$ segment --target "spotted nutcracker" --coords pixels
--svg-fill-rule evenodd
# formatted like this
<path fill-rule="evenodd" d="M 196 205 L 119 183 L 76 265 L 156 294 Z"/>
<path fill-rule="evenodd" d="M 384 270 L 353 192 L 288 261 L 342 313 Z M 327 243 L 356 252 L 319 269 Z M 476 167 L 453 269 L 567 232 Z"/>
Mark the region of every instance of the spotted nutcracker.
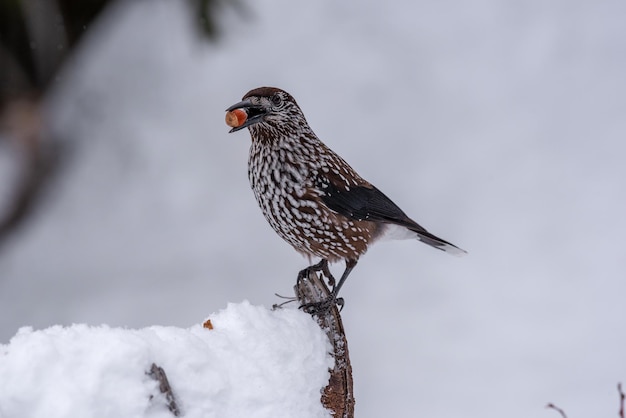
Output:
<path fill-rule="evenodd" d="M 279 88 L 262 87 L 250 91 L 237 103 L 227 109 L 227 123 L 232 126 L 231 133 L 248 127 L 252 140 L 248 165 L 248 176 L 256 199 L 265 217 L 275 231 L 297 251 L 309 258 L 321 258 L 320 262 L 300 271 L 299 278 L 306 277 L 310 271 L 322 271 L 333 287 L 331 304 L 335 302 L 338 292 L 359 259 L 373 242 L 383 238 L 405 239 L 414 238 L 436 248 L 455 255 L 463 255 L 465 251 L 429 232 L 410 218 L 384 194 L 358 174 L 339 156 L 325 145 L 310 128 L 303 113 L 292 96 Z M 344 260 L 347 266 L 336 286 L 328 267 L 328 263 Z"/>

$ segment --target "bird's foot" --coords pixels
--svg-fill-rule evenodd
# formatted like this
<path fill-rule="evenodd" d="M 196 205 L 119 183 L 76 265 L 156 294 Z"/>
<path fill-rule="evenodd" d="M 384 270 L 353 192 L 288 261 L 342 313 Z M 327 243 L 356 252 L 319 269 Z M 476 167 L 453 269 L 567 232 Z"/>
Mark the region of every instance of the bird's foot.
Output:
<path fill-rule="evenodd" d="M 303 304 L 299 308 L 305 312 L 311 315 L 316 315 L 318 316 L 328 314 L 335 305 L 339 307 L 340 313 L 344 306 L 344 298 L 337 298 L 332 292 L 329 297 L 319 302 L 315 302 Z"/>
<path fill-rule="evenodd" d="M 334 277 L 330 271 L 327 260 L 323 259 L 318 263 L 307 267 L 299 272 L 297 279 L 298 282 L 308 277 L 311 272 L 322 272 L 323 276 L 327 278 L 328 285 L 334 289 L 336 281 Z"/>

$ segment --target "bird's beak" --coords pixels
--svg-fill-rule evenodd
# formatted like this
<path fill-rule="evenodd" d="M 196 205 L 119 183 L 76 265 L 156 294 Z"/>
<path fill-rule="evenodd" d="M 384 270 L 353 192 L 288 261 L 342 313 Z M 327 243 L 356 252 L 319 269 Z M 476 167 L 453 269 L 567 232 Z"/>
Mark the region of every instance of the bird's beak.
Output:
<path fill-rule="evenodd" d="M 246 112 L 247 116 L 245 122 L 241 125 L 237 127 L 232 128 L 229 133 L 235 132 L 255 124 L 259 122 L 263 121 L 266 115 L 266 110 L 262 106 L 253 104 L 250 100 L 245 100 L 240 102 L 233 105 L 226 109 L 227 112 L 237 109 L 242 109 Z"/>

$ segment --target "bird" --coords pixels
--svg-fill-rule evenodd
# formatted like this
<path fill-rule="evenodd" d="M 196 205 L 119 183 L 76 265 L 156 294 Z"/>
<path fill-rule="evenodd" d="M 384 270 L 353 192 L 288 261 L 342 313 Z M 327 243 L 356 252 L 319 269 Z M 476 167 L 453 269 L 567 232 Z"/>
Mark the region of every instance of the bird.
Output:
<path fill-rule="evenodd" d="M 343 307 L 343 299 L 336 296 L 361 257 L 374 242 L 384 239 L 416 239 L 435 248 L 457 256 L 464 255 L 466 251 L 449 242 L 434 235 L 410 218 L 386 195 L 362 177 L 342 158 L 317 137 L 294 98 L 284 90 L 274 87 L 258 87 L 246 93 L 241 101 L 227 108 L 227 123 L 232 127 L 229 134 L 247 128 L 251 137 L 248 164 L 248 176 L 252 190 L 265 218 L 277 234 L 311 262 L 313 258 L 321 260 L 298 272 L 298 279 L 306 278 L 311 271 L 323 273 L 332 288 L 329 299 L 323 303 L 327 307 L 336 303 Z M 329 269 L 329 263 L 344 261 L 346 268 L 337 283 Z"/>

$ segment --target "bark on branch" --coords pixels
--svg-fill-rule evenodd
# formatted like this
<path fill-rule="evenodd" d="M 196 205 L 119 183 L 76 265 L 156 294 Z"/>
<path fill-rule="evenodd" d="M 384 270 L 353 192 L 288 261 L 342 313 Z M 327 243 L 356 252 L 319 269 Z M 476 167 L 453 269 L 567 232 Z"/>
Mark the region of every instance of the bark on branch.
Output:
<path fill-rule="evenodd" d="M 164 394 L 167 402 L 167 406 L 171 413 L 176 417 L 180 416 L 180 410 L 177 404 L 176 399 L 174 395 L 164 370 L 153 362 L 150 369 L 146 374 L 159 383 L 159 389 L 162 394 Z"/>
<path fill-rule="evenodd" d="M 321 399 L 324 406 L 332 412 L 334 417 L 353 418 L 355 401 L 353 394 L 353 385 L 352 370 L 349 357 L 348 346 L 339 310 L 335 304 L 327 313 L 312 315 L 319 325 L 326 333 L 333 347 L 333 355 L 335 359 L 335 364 L 331 372 L 329 383 L 324 389 Z M 327 299 L 330 295 L 330 291 L 320 276 L 314 272 L 310 272 L 308 277 L 299 281 L 295 287 L 296 295 L 300 304 L 318 303 Z"/>

